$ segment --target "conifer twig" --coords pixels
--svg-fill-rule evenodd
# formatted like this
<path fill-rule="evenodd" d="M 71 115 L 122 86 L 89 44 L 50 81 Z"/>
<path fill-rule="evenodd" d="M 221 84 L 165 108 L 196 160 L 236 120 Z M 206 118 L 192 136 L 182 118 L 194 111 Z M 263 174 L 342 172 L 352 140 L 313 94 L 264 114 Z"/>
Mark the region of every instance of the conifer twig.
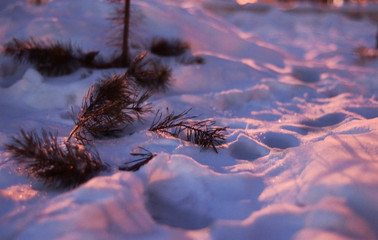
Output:
<path fill-rule="evenodd" d="M 74 143 L 65 142 L 60 144 L 56 135 L 43 129 L 41 137 L 35 130 L 26 132 L 21 128 L 21 133 L 17 136 L 12 137 L 12 143 L 5 145 L 7 151 L 11 153 L 15 161 L 27 175 L 43 181 L 46 186 L 58 188 L 66 188 L 75 186 L 83 183 L 107 168 L 107 165 L 103 163 L 95 149 L 87 149 L 85 145 Z"/>
<path fill-rule="evenodd" d="M 75 125 L 68 137 L 68 142 L 73 135 L 77 140 L 86 141 L 90 140 L 90 137 L 97 138 L 105 136 L 116 136 L 129 124 L 137 120 L 141 120 L 144 113 L 150 111 L 149 105 L 144 103 L 151 95 L 149 91 L 145 91 L 143 92 L 137 88 L 137 86 L 127 79 L 126 75 L 114 75 L 91 86 L 83 100 L 81 111 L 79 112 L 75 121 Z"/>
<path fill-rule="evenodd" d="M 199 116 L 187 116 L 191 109 L 182 112 L 176 115 L 173 111 L 170 114 L 167 107 L 167 112 L 164 117 L 163 114 L 160 110 L 157 112 L 149 130 L 163 135 L 168 135 L 173 137 L 182 139 L 199 145 L 205 149 L 212 148 L 216 152 L 218 152 L 216 147 L 224 143 L 225 139 L 225 135 L 226 127 L 213 127 L 217 123 L 212 120 L 193 120 Z"/>
<path fill-rule="evenodd" d="M 148 150 L 142 147 L 138 147 L 139 151 L 130 153 L 130 155 L 140 158 L 135 159 L 124 164 L 127 166 L 119 167 L 119 170 L 126 171 L 136 171 L 140 169 L 140 167 L 141 167 L 151 161 L 157 154 L 152 153 Z"/>

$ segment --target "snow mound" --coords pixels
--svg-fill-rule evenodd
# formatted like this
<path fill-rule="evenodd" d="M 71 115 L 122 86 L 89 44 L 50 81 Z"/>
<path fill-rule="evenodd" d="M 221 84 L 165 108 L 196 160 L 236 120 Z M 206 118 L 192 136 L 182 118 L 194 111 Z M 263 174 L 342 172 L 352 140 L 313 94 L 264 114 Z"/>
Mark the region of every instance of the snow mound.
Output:
<path fill-rule="evenodd" d="M 84 68 L 66 76 L 47 78 L 27 64 L 15 64 L 7 57 L 0 61 L 0 239 L 215 239 L 377 239 L 378 165 L 378 88 L 376 82 L 378 61 L 357 59 L 352 50 L 362 45 L 373 46 L 376 27 L 366 12 L 378 10 L 374 4 L 359 9 L 365 12 L 360 19 L 350 18 L 344 8 L 328 10 L 302 4 L 287 11 L 267 4 L 244 4 L 240 1 L 221 0 L 182 1 L 132 0 L 132 6 L 138 25 L 132 25 L 132 52 L 136 53 L 155 37 L 182 39 L 190 44 L 192 54 L 203 57 L 205 64 L 183 65 L 173 57 L 160 59 L 172 68 L 174 80 L 167 92 L 153 95 L 148 101 L 155 111 L 168 108 L 178 113 L 188 109 L 201 120 L 215 120 L 217 126 L 227 126 L 224 143 L 214 151 L 183 140 L 151 133 L 148 129 L 154 117 L 154 112 L 146 114 L 144 120 L 130 125 L 120 137 L 92 141 L 103 161 L 110 165 L 109 170 L 74 189 L 58 191 L 46 188 L 37 180 L 23 175 L 4 145 L 19 133 L 20 128 L 27 130 L 44 128 L 57 133 L 59 140 L 64 141 L 74 125 L 70 115 L 81 107 L 82 100 L 91 84 L 112 73 L 124 73 L 126 69 L 93 70 Z M 44 39 L 71 40 L 87 50 L 100 50 L 104 56 L 112 55 L 112 48 L 105 47 L 107 30 L 111 24 L 106 20 L 114 5 L 104 0 L 51 0 L 40 6 L 27 4 L 22 0 L 0 2 L 0 48 L 14 37 L 21 38 L 32 36 Z M 135 159 L 129 154 L 142 147 L 157 156 L 135 172 L 122 172 L 118 167 Z"/>

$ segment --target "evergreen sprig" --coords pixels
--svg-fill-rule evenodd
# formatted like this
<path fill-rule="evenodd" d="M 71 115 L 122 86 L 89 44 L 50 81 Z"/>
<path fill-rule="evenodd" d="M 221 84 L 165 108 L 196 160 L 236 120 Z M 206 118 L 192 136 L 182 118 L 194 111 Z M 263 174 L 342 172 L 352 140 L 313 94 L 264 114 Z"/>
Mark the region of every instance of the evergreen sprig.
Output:
<path fill-rule="evenodd" d="M 61 188 L 68 188 L 80 185 L 99 173 L 107 169 L 107 165 L 103 163 L 95 149 L 88 149 L 85 145 L 78 143 L 71 143 L 69 142 L 59 143 L 57 136 L 43 129 L 41 137 L 35 130 L 27 132 L 21 129 L 21 134 L 12 138 L 12 143 L 5 145 L 7 151 L 11 153 L 16 162 L 27 175 L 43 181 L 48 187 Z"/>
<path fill-rule="evenodd" d="M 51 76 L 55 76 L 69 74 L 81 67 L 89 67 L 96 66 L 95 58 L 98 54 L 98 51 L 84 52 L 77 46 L 73 46 L 71 42 L 63 43 L 58 41 L 44 40 L 36 40 L 32 38 L 24 40 L 13 38 L 13 40 L 4 46 L 4 51 L 5 55 L 11 56 L 20 62 L 27 62 L 33 64 L 37 70 L 44 74 Z"/>
<path fill-rule="evenodd" d="M 88 141 L 92 138 L 98 138 L 110 136 L 115 137 L 131 123 L 137 120 L 141 120 L 144 113 L 150 111 L 150 106 L 144 102 L 151 96 L 150 91 L 141 91 L 133 82 L 128 80 L 126 74 L 120 75 L 116 74 L 92 85 L 83 100 L 81 111 L 79 112 L 75 121 L 75 125 L 69 135 L 68 140 L 73 136 L 80 141 Z"/>
<path fill-rule="evenodd" d="M 181 112 L 183 113 L 176 114 L 172 111 L 170 113 L 167 107 L 165 117 L 160 110 L 157 112 L 149 130 L 163 135 L 167 135 L 197 144 L 206 149 L 212 148 L 216 153 L 218 152 L 216 147 L 224 143 L 225 141 L 225 131 L 228 129 L 225 127 L 214 127 L 216 122 L 212 120 L 194 120 L 199 116 L 187 116 L 191 109 Z"/>
<path fill-rule="evenodd" d="M 145 51 L 135 57 L 130 66 L 127 72 L 128 75 L 133 77 L 138 85 L 149 90 L 157 92 L 166 91 L 170 84 L 172 80 L 172 71 L 169 67 L 165 65 L 160 61 L 156 59 L 147 57 L 147 52 Z"/>
<path fill-rule="evenodd" d="M 136 171 L 140 169 L 141 167 L 149 162 L 157 155 L 142 147 L 138 147 L 139 151 L 130 153 L 130 155 L 134 156 L 135 157 L 139 157 L 136 159 L 125 163 L 125 166 L 121 167 L 119 167 L 119 170 L 126 171 Z"/>

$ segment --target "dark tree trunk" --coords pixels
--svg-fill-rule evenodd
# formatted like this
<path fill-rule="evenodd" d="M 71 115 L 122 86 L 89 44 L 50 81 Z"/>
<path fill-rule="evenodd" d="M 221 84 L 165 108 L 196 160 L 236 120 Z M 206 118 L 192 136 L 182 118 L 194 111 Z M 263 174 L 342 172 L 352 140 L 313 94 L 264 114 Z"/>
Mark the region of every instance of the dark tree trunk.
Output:
<path fill-rule="evenodd" d="M 377 51 L 378 49 L 378 28 L 377 26 L 376 40 L 376 46 L 375 47 Z"/>
<path fill-rule="evenodd" d="M 123 38 L 122 53 L 121 60 L 121 64 L 124 66 L 128 66 L 129 62 L 128 42 L 129 29 L 130 11 L 130 0 L 125 0 L 125 6 L 124 23 Z"/>

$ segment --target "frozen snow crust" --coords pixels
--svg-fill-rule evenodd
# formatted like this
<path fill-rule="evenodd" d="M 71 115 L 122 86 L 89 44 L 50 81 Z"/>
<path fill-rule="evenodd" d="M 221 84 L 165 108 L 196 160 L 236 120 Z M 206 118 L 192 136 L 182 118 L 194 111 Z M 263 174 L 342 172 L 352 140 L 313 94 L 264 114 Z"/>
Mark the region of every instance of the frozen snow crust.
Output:
<path fill-rule="evenodd" d="M 81 100 L 90 85 L 102 77 L 104 73 L 122 73 L 125 69 L 95 70 L 81 69 L 71 75 L 53 78 L 45 77 L 28 65 L 14 65 L 10 59 L 0 59 L 0 239 L 241 239 L 378 239 L 378 106 L 377 85 L 378 61 L 361 63 L 353 54 L 353 49 L 360 46 L 374 46 L 376 23 L 368 18 L 352 19 L 336 11 L 320 15 L 315 11 L 303 14 L 298 11 L 284 11 L 268 5 L 256 5 L 240 6 L 232 1 L 182 1 L 132 0 L 132 5 L 143 17 L 141 23 L 133 31 L 138 38 L 150 39 L 156 36 L 180 38 L 190 43 L 193 53 L 204 56 L 205 65 L 181 65 L 168 58 L 175 79 L 168 93 L 156 95 L 149 100 L 155 109 L 169 108 L 178 112 L 190 108 L 204 119 L 215 119 L 220 126 L 228 126 L 227 141 L 217 154 L 175 139 L 158 137 L 147 130 L 153 114 L 146 116 L 145 124 L 130 125 L 129 134 L 117 139 L 96 140 L 95 144 L 103 160 L 111 166 L 111 170 L 70 191 L 59 192 L 44 188 L 38 181 L 16 174 L 17 170 L 3 146 L 20 128 L 57 131 L 62 139 L 67 136 L 74 124 L 68 113 L 70 109 L 80 107 Z M 30 36 L 74 41 L 90 50 L 100 49 L 104 55 L 111 54 L 111 49 L 105 47 L 105 35 L 109 24 L 105 19 L 111 8 L 105 0 L 53 0 L 42 6 L 27 5 L 24 1 L 2 0 L 0 4 L 0 45 L 4 44 L 13 37 L 21 38 Z M 131 159 L 129 153 L 140 146 L 157 154 L 156 158 L 136 172 L 121 172 L 116 168 Z"/>

